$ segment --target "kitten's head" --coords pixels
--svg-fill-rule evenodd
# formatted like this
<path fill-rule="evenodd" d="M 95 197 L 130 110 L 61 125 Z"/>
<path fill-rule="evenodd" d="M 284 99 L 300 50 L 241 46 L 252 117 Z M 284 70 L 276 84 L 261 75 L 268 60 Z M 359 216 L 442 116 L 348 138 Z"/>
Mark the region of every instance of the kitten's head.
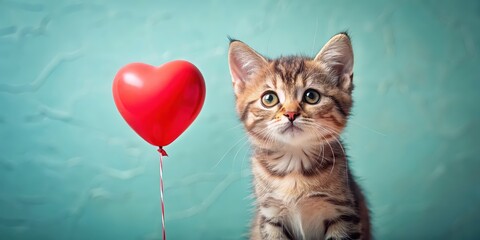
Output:
<path fill-rule="evenodd" d="M 278 58 L 272 60 L 262 56 L 243 42 L 232 40 L 229 49 L 229 63 L 236 100 L 236 108 L 240 118 L 254 143 L 266 147 L 273 146 L 300 146 L 317 145 L 338 136 L 345 126 L 352 105 L 353 73 L 353 52 L 349 36 L 344 33 L 333 36 L 314 58 L 301 57 L 295 56 Z"/>

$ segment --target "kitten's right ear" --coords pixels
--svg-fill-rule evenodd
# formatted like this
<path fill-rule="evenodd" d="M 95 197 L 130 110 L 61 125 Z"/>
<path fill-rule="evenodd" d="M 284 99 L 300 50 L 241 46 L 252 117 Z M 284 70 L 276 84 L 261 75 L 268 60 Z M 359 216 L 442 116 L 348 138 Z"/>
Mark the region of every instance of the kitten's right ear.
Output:
<path fill-rule="evenodd" d="M 338 81 L 337 84 L 343 89 L 351 93 L 353 86 L 352 82 L 353 80 L 353 68 L 354 60 L 353 51 L 350 38 L 347 33 L 339 33 L 331 38 L 320 51 L 317 55 L 314 60 L 323 64 L 324 64 L 331 73 L 338 77 Z"/>
<path fill-rule="evenodd" d="M 234 90 L 236 95 L 240 94 L 244 90 L 245 86 L 253 75 L 268 64 L 268 61 L 254 50 L 244 43 L 240 41 L 236 40 L 231 40 L 229 48 L 228 58 L 230 71 L 232 79 Z"/>

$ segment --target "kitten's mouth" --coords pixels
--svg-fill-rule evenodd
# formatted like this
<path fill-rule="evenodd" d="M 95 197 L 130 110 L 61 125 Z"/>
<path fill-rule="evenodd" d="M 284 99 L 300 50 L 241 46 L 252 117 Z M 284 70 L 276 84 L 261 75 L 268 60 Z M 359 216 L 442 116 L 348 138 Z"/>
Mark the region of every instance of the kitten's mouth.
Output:
<path fill-rule="evenodd" d="M 292 133 L 292 134 L 296 132 L 303 132 L 303 129 L 300 128 L 296 126 L 292 123 L 288 124 L 281 132 L 283 134 L 288 133 Z"/>

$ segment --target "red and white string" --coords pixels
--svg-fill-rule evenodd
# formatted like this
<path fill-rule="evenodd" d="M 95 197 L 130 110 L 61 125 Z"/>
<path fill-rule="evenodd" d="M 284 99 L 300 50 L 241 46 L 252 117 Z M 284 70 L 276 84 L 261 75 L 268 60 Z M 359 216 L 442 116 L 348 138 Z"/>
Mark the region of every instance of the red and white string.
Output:
<path fill-rule="evenodd" d="M 165 240 L 166 240 L 165 221 L 165 214 L 164 199 L 164 195 L 163 176 L 163 156 L 167 156 L 167 155 L 164 150 L 160 147 L 158 150 L 160 154 L 159 175 L 160 173 L 160 197 L 161 203 L 162 231 L 162 239 Z"/>

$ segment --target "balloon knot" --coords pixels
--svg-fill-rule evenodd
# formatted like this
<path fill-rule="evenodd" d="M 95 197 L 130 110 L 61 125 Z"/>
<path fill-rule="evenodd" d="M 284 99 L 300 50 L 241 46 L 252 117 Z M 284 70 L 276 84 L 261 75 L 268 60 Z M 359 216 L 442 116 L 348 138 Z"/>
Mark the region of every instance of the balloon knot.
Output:
<path fill-rule="evenodd" d="M 164 148 L 160 146 L 157 151 L 163 156 L 168 156 L 167 152 L 163 149 Z"/>

